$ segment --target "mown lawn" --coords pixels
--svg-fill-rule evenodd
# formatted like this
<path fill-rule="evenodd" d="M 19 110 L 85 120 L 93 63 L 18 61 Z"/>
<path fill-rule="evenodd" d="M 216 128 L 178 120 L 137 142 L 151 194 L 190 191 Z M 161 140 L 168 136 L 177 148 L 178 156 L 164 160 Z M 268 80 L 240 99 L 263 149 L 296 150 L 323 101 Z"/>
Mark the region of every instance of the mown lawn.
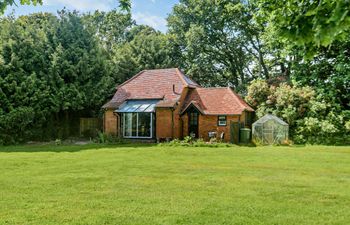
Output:
<path fill-rule="evenodd" d="M 106 146 L 91 145 L 87 146 L 36 146 L 0 147 L 0 224 L 133 224 L 272 224 L 350 224 L 350 147 L 263 147 L 255 148 L 245 147 L 215 148 L 161 147 L 149 145 L 121 146 Z"/>

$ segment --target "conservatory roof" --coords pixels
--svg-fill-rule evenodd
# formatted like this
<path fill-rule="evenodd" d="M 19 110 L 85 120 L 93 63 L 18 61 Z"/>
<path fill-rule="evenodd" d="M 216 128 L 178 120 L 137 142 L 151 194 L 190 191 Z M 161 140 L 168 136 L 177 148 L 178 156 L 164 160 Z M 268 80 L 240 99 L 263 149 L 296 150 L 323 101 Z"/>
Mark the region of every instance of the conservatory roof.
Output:
<path fill-rule="evenodd" d="M 287 126 L 288 126 L 288 124 L 278 117 L 274 115 L 270 114 L 266 114 L 266 115 L 260 118 L 260 119 L 253 123 L 253 125 L 256 124 L 262 124 L 270 120 L 273 120 L 277 122 L 282 125 Z"/>
<path fill-rule="evenodd" d="M 128 100 L 123 103 L 115 112 L 123 113 L 136 112 L 140 113 L 141 112 L 154 112 L 155 110 L 155 108 L 156 104 L 161 100 L 152 99 L 149 99 L 145 100 Z"/>

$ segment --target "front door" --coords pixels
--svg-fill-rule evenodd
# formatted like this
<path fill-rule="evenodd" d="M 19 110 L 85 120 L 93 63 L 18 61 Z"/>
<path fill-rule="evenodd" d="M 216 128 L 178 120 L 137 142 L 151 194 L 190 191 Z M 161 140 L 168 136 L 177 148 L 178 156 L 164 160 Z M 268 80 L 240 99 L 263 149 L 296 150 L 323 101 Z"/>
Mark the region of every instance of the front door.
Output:
<path fill-rule="evenodd" d="M 193 111 L 188 113 L 189 121 L 188 132 L 189 136 L 193 136 L 192 137 L 198 138 L 198 112 Z"/>

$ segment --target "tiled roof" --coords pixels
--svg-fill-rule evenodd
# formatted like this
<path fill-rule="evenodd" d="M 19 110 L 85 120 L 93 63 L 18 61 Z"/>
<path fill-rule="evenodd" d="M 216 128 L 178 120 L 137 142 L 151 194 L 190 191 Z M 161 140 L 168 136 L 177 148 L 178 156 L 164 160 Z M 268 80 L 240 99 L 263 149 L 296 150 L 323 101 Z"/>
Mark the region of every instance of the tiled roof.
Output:
<path fill-rule="evenodd" d="M 120 106 L 125 100 L 130 99 L 160 99 L 164 100 L 163 104 L 174 102 L 172 101 L 178 99 L 184 87 L 200 87 L 197 83 L 192 80 L 182 73 L 179 69 L 175 68 L 165 69 L 146 70 L 142 71 L 133 77 L 117 87 L 117 91 L 111 101 L 110 101 L 103 106 L 103 108 L 116 108 Z M 175 94 L 173 89 L 173 85 L 175 85 Z"/>
<path fill-rule="evenodd" d="M 210 115 L 240 115 L 244 111 L 254 111 L 243 99 L 230 88 L 195 88 L 190 90 L 190 94 L 186 97 L 185 102 L 183 106 L 182 111 L 183 113 L 188 107 L 188 106 L 192 104 L 200 110 L 203 114 Z"/>
<path fill-rule="evenodd" d="M 167 100 L 162 100 L 157 103 L 156 107 L 159 108 L 167 108 L 171 107 L 170 108 L 174 107 L 177 102 L 178 102 L 179 98 L 175 99 Z"/>

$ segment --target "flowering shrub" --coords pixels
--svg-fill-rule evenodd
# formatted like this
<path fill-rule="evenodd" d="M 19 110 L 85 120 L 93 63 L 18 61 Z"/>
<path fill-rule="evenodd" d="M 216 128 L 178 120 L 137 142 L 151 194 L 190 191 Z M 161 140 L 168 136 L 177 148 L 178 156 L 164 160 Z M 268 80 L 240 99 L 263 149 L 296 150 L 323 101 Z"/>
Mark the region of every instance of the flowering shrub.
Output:
<path fill-rule="evenodd" d="M 252 82 L 248 89 L 248 94 L 246 98 L 247 102 L 255 107 L 257 117 L 261 117 L 267 113 L 271 113 L 284 119 L 289 125 L 291 138 L 297 143 L 326 144 L 350 144 L 350 112 L 345 110 L 341 110 L 341 107 L 335 103 L 327 100 L 323 94 L 317 92 L 310 87 L 304 87 L 292 86 L 284 83 L 279 86 L 268 86 L 267 82 L 262 80 L 257 80 Z"/>

